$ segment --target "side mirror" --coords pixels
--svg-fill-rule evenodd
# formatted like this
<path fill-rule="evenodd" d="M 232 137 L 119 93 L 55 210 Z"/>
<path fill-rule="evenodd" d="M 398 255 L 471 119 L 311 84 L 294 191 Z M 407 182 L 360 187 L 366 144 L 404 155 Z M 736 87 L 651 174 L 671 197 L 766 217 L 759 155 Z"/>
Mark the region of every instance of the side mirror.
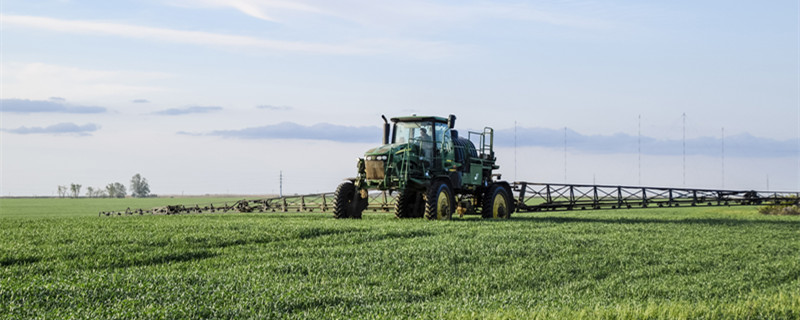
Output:
<path fill-rule="evenodd" d="M 451 114 L 451 115 L 448 116 L 448 125 L 450 129 L 454 129 L 455 127 L 456 116 Z"/>

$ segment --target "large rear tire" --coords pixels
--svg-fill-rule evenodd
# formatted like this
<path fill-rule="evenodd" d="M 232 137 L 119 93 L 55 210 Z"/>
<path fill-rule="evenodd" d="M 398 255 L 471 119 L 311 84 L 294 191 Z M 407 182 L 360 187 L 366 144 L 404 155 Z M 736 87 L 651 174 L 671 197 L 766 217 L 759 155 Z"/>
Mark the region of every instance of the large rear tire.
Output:
<path fill-rule="evenodd" d="M 367 199 L 363 199 L 359 194 L 355 204 L 354 201 L 356 197 L 356 189 L 354 184 L 349 181 L 345 181 L 338 186 L 334 195 L 334 218 L 338 219 L 351 218 L 360 219 L 363 211 L 366 207 Z"/>
<path fill-rule="evenodd" d="M 484 194 L 482 210 L 482 218 L 494 218 L 509 219 L 514 210 L 514 206 L 510 191 L 506 185 L 501 183 L 491 185 L 488 191 Z"/>
<path fill-rule="evenodd" d="M 449 220 L 451 218 L 456 206 L 452 190 L 449 185 L 449 184 L 444 181 L 436 181 L 431 187 L 426 194 L 425 209 L 425 217 L 430 220 Z"/>
<path fill-rule="evenodd" d="M 421 206 L 422 198 L 420 193 L 416 191 L 412 190 L 404 190 L 398 194 L 395 204 L 395 214 L 397 218 L 405 219 L 406 218 L 418 218 L 422 216 L 422 210 Z"/>

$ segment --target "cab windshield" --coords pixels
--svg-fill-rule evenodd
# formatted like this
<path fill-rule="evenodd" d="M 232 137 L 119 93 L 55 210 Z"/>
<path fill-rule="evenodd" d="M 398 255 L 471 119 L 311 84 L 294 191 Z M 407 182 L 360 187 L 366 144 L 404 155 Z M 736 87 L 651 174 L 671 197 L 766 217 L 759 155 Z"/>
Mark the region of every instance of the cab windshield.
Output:
<path fill-rule="evenodd" d="M 419 142 L 427 137 L 432 133 L 431 122 L 397 122 L 395 130 L 394 143 L 400 143 Z"/>

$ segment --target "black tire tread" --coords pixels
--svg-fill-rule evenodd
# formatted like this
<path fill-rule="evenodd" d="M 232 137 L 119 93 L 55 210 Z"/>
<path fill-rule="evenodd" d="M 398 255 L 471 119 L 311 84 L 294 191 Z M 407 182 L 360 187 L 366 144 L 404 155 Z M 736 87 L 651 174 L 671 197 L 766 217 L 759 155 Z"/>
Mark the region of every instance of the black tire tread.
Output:
<path fill-rule="evenodd" d="M 353 198 L 355 191 L 355 186 L 352 182 L 346 181 L 338 186 L 334 194 L 334 209 L 333 213 L 335 219 L 343 219 L 351 217 L 351 199 Z"/>
<path fill-rule="evenodd" d="M 451 218 L 453 213 L 455 209 L 455 202 L 453 192 L 451 187 L 446 182 L 442 181 L 438 181 L 433 183 L 425 195 L 425 206 L 424 215 L 427 219 L 432 220 L 436 220 L 437 218 L 438 191 L 441 185 L 445 185 L 450 198 L 450 202 L 451 206 L 449 211 L 451 211 L 447 213 L 448 218 Z"/>
<path fill-rule="evenodd" d="M 508 187 L 504 184 L 500 183 L 496 183 L 491 185 L 486 193 L 484 193 L 482 204 L 482 218 L 492 218 L 493 205 L 494 195 L 498 189 L 502 189 L 498 192 L 504 192 L 507 203 L 508 212 L 506 217 L 501 217 L 501 219 L 508 219 L 514 211 L 514 206 L 510 191 Z"/>
<path fill-rule="evenodd" d="M 402 219 L 409 218 L 413 218 L 415 215 L 413 211 L 413 206 L 417 196 L 417 192 L 410 190 L 406 190 L 399 193 L 396 199 L 395 206 L 395 217 Z"/>

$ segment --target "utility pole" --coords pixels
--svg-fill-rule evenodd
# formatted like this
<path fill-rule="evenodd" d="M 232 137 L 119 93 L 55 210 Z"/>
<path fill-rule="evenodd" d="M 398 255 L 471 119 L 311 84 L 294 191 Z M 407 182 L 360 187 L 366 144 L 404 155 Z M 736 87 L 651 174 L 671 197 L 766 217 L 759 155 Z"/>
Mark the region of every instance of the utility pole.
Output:
<path fill-rule="evenodd" d="M 517 181 L 517 123 L 515 120 L 514 125 L 514 180 Z"/>
<path fill-rule="evenodd" d="M 280 171 L 279 181 L 280 185 L 279 190 L 279 196 L 282 197 L 283 197 L 282 192 L 282 171 Z"/>

